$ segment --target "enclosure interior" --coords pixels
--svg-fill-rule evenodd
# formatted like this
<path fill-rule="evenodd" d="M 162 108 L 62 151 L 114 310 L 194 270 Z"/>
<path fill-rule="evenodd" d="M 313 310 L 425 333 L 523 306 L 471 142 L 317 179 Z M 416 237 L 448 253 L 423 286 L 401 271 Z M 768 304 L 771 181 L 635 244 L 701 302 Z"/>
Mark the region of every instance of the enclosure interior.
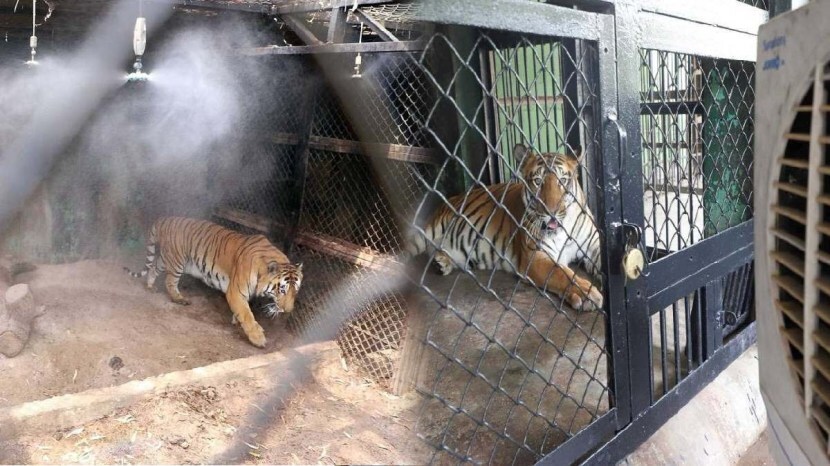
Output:
<path fill-rule="evenodd" d="M 418 23 L 414 5 L 362 7 L 406 42 L 422 38 L 421 50 L 363 53 L 358 67 L 354 53 L 239 56 L 233 50 L 277 42 L 299 45 L 301 41 L 284 24 L 256 15 L 206 15 L 199 10 L 178 12 L 148 52 L 145 66 L 159 71 L 159 80 L 127 85 L 112 94 L 75 139 L 4 239 L 4 250 L 39 264 L 36 271 L 18 276 L 45 298 L 48 312 L 65 319 L 52 324 L 50 345 L 65 340 L 54 330 L 95 324 L 102 313 L 116 325 L 107 338 L 130 339 L 118 354 L 128 370 L 115 370 L 107 364 L 116 353 L 92 354 L 88 370 L 97 377 L 80 385 L 62 375 L 41 381 L 46 396 L 259 353 L 231 323 L 222 295 L 190 280 L 183 292 L 197 297 L 187 310 L 171 303 L 161 290 L 150 297 L 121 268 L 143 265 L 145 228 L 158 216 L 173 214 L 206 218 L 243 232 L 264 234 L 304 267 L 304 282 L 296 312 L 263 323 L 271 352 L 314 339 L 335 338 L 348 368 L 383 389 L 395 391 L 411 383 L 425 401 L 414 431 L 433 447 L 433 462 L 533 463 L 602 419 L 615 407 L 613 369 L 609 357 L 609 303 L 594 311 L 575 311 L 559 295 L 504 271 L 476 270 L 473 263 L 459 264 L 449 276 L 439 276 L 429 255 L 402 264 L 398 259 L 410 232 L 420 233 L 433 212 L 454 197 L 498 183 L 522 183 L 513 146 L 521 143 L 540 153 L 582 154 L 578 175 L 602 257 L 607 257 L 602 198 L 604 167 L 598 45 L 593 41 Z M 751 219 L 753 64 L 644 49 L 639 51 L 640 81 L 643 220 L 642 244 L 648 262 L 655 262 Z M 650 310 L 651 402 L 656 402 L 702 362 L 701 289 L 668 306 Z M 751 319 L 751 262 L 724 278 L 725 337 Z M 67 289 L 89 299 L 71 308 L 101 307 L 84 320 L 60 305 Z M 370 289 L 406 267 L 410 287 L 393 292 Z M 350 14 L 346 33 L 353 41 L 382 42 Z M 300 15 L 310 30 L 325 37 L 330 11 Z M 54 353 L 44 343 L 18 364 L 53 365 Z M 206 334 L 201 351 L 167 348 L 192 332 Z M 612 266 L 603 261 L 598 278 L 574 263 L 576 274 L 601 289 Z M 73 330 L 80 351 L 99 339 Z M 166 349 L 163 359 L 155 351 L 141 357 L 132 344 Z M 192 22 L 210 33 L 176 35 Z M 163 80 L 169 63 L 179 79 Z"/>

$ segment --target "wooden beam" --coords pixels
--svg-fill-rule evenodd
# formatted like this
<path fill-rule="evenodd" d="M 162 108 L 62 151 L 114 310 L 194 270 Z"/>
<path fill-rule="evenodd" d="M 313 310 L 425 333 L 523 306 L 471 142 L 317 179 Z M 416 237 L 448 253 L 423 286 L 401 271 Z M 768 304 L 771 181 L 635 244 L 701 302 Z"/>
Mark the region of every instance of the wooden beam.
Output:
<path fill-rule="evenodd" d="M 320 150 L 325 150 L 333 152 L 349 154 L 361 154 L 379 158 L 409 162 L 433 164 L 437 163 L 434 153 L 431 149 L 396 144 L 363 142 L 317 136 L 312 136 L 309 140 L 309 147 Z"/>
<path fill-rule="evenodd" d="M 313 46 L 318 46 L 324 44 L 323 42 L 316 37 L 312 31 L 307 28 L 303 21 L 292 15 L 282 15 L 281 17 L 283 21 L 306 45 Z"/>
<path fill-rule="evenodd" d="M 408 52 L 413 51 L 422 51 L 425 46 L 425 42 L 421 40 L 414 41 L 384 42 L 330 44 L 299 46 L 270 46 L 239 49 L 241 54 L 249 56 L 314 54 L 358 53 Z"/>
<path fill-rule="evenodd" d="M 328 43 L 341 43 L 344 41 L 346 28 L 346 21 L 347 15 L 344 9 L 338 7 L 331 10 L 327 40 Z"/>
<path fill-rule="evenodd" d="M 402 31 L 423 31 L 427 29 L 427 24 L 415 21 L 411 22 L 404 22 L 374 19 L 375 21 L 382 25 L 387 29 Z M 359 25 L 360 21 L 355 17 L 347 17 L 347 23 L 351 25 Z"/>
<path fill-rule="evenodd" d="M 391 0 L 272 0 L 271 12 L 274 14 L 282 14 L 329 10 L 335 8 L 352 7 L 356 2 L 359 7 L 365 5 L 374 5 L 386 3 L 390 3 Z"/>
<path fill-rule="evenodd" d="M 353 264 L 375 270 L 390 272 L 403 272 L 403 266 L 392 257 L 366 247 L 362 247 L 341 239 L 325 235 L 300 231 L 296 238 L 297 244 L 337 258 Z"/>
<path fill-rule="evenodd" d="M 402 265 L 389 255 L 381 253 L 370 248 L 359 246 L 344 240 L 326 235 L 300 231 L 297 235 L 295 240 L 297 244 L 322 253 L 332 256 L 350 263 L 375 270 L 390 272 L 403 272 Z M 212 214 L 216 217 L 265 234 L 271 234 L 285 232 L 286 227 L 280 223 L 265 217 L 230 208 L 219 208 Z"/>
<path fill-rule="evenodd" d="M 399 42 L 399 39 L 395 36 L 379 22 L 370 16 L 364 13 L 361 9 L 357 9 L 354 13 L 357 17 L 367 24 L 375 33 L 385 41 L 394 42 Z"/>

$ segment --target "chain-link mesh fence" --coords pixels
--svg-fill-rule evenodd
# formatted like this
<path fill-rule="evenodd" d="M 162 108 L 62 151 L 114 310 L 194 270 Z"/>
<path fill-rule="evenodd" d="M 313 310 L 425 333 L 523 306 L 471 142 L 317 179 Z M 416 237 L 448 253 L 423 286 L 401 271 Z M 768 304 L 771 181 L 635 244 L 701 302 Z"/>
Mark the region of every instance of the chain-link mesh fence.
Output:
<path fill-rule="evenodd" d="M 412 235 L 406 244 L 409 254 L 427 253 L 410 261 L 410 274 L 419 291 L 409 299 L 409 340 L 423 344 L 403 350 L 402 370 L 426 400 L 418 425 L 417 433 L 436 449 L 432 460 L 439 463 L 462 460 L 500 464 L 534 462 L 609 410 L 610 386 L 606 348 L 606 317 L 604 309 L 573 309 L 599 295 L 600 276 L 592 283 L 590 274 L 602 242 L 589 206 L 601 183 L 594 175 L 598 158 L 596 51 L 594 43 L 478 30 L 449 26 L 437 30 L 418 59 L 435 99 L 423 124 L 439 150 L 441 178 L 421 180 L 428 192 L 416 212 Z M 523 208 L 522 196 L 530 196 L 530 209 Z M 556 249 L 565 244 L 573 249 L 573 255 Z"/>
<path fill-rule="evenodd" d="M 753 214 L 752 190 L 754 81 L 755 63 L 708 58 L 655 50 L 641 50 L 641 137 L 644 196 L 644 237 L 649 261 L 659 260 L 751 219 Z M 704 290 L 698 290 L 662 309 L 653 309 L 651 317 L 652 402 L 664 395 L 703 362 Z M 746 264 L 722 278 L 723 309 L 718 316 L 723 336 L 732 333 L 748 320 L 752 302 L 753 277 L 751 264 Z"/>
<path fill-rule="evenodd" d="M 655 50 L 641 50 L 642 147 L 643 159 L 645 228 L 644 232 L 650 260 L 656 260 L 748 220 L 752 215 L 752 147 L 754 92 L 754 63 L 712 59 Z"/>
<path fill-rule="evenodd" d="M 602 188 L 596 43 L 589 41 L 553 38 L 452 26 L 431 27 L 422 52 L 364 54 L 361 67 L 349 53 L 327 58 L 327 68 L 339 70 L 302 118 L 290 119 L 298 128 L 279 131 L 271 137 L 281 174 L 258 191 L 275 193 L 267 201 L 234 200 L 237 218 L 263 230 L 285 227 L 293 246 L 292 259 L 304 262 L 307 277 L 291 326 L 311 334 L 327 318 L 315 310 L 329 307 L 329 291 L 346 278 L 355 283 L 354 296 L 365 295 L 358 282 L 402 271 L 401 256 L 414 287 L 412 294 L 389 293 L 343 310 L 337 340 L 347 365 L 392 390 L 414 386 L 425 400 L 416 431 L 434 448 L 434 462 L 528 463 L 537 460 L 586 428 L 613 407 L 613 383 L 607 345 L 607 309 L 602 304 L 607 265 L 598 263 L 604 242 L 598 198 Z M 754 65 L 644 49 L 641 53 L 642 148 L 647 256 L 652 262 L 751 219 L 751 150 Z M 652 314 L 652 401 L 667 392 L 700 364 L 701 322 L 702 290 Z M 750 263 L 724 278 L 723 333 L 729 334 L 746 321 L 752 300 Z M 412 25 L 412 11 L 378 6 L 373 13 L 388 24 Z M 286 197 L 291 178 L 301 180 Z M 347 22 L 361 23 L 350 14 Z"/>

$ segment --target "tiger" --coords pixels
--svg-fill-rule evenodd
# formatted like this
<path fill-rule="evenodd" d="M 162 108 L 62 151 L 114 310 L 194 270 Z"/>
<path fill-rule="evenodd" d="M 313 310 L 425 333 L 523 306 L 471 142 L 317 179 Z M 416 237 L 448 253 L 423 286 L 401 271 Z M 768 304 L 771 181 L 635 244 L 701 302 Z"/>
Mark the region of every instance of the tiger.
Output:
<path fill-rule="evenodd" d="M 178 287 L 182 274 L 187 274 L 202 280 L 207 285 L 224 293 L 232 314 L 232 324 L 240 324 L 250 342 L 257 347 L 265 347 L 266 340 L 263 329 L 254 319 L 249 303 L 252 298 L 259 297 L 273 300 L 267 307 L 267 316 L 272 317 L 281 312 L 292 313 L 303 278 L 302 263 L 291 263 L 286 255 L 273 245 L 262 235 L 245 235 L 208 221 L 179 217 L 164 217 L 156 220 L 149 231 L 146 248 L 147 254 L 143 271 L 136 273 L 124 268 L 133 278 L 146 277 L 146 288 L 152 290 L 158 276 L 166 272 L 165 283 L 167 293 L 173 302 L 182 305 L 189 305 L 190 301 L 181 294 Z"/>
<path fill-rule="evenodd" d="M 426 251 L 435 252 L 434 259 L 442 275 L 450 275 L 456 263 L 483 270 L 500 269 L 518 274 L 538 287 L 556 293 L 576 310 L 597 310 L 602 308 L 603 296 L 600 289 L 589 280 L 579 276 L 568 266 L 578 260 L 588 272 L 601 282 L 600 238 L 578 178 L 582 152 L 580 147 L 572 155 L 559 153 L 537 153 L 518 143 L 513 149 L 514 160 L 519 164 L 519 178 L 503 183 L 472 189 L 466 193 L 454 196 L 436 210 L 421 232 L 410 231 L 401 259 L 405 261 Z"/>

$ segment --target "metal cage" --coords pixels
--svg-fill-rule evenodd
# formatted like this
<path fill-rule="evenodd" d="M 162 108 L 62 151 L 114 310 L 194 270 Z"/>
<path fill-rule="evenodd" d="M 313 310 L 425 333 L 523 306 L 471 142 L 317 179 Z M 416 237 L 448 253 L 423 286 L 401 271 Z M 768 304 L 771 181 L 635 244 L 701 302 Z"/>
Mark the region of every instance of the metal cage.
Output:
<path fill-rule="evenodd" d="M 414 388 L 424 401 L 415 431 L 433 448 L 432 462 L 603 464 L 632 450 L 754 341 L 752 227 L 752 190 L 755 30 L 768 16 L 768 3 L 708 0 L 697 6 L 636 0 L 552 2 L 513 0 L 427 1 L 362 7 L 356 14 L 340 8 L 312 13 L 314 27 L 287 18 L 284 23 L 307 42 L 301 58 L 324 78 L 304 102 L 304 111 L 268 136 L 285 177 L 271 183 L 267 205 L 240 198 L 216 215 L 259 231 L 280 231 L 295 256 L 313 272 L 291 325 L 310 334 L 330 320 L 342 322 L 335 334 L 348 367 L 398 393 Z M 531 226 L 538 216 L 549 226 L 560 206 L 544 202 L 540 186 L 522 170 L 527 156 L 517 143 L 542 156 L 540 177 L 562 184 L 559 201 L 583 221 L 578 233 L 553 222 L 553 233 L 573 247 L 573 264 L 562 263 L 544 247 L 545 236 Z M 501 245 L 494 231 L 508 231 L 537 245 L 532 257 L 545 262 L 546 278 Z M 406 273 L 409 288 L 375 293 L 360 284 Z M 350 283 L 347 292 L 358 304 L 337 307 L 330 292 L 337 283 Z M 450 233 L 437 239 L 427 227 L 440 210 Z M 632 273 L 620 264 L 639 249 L 646 262 Z M 350 35 L 361 45 L 319 41 L 323 25 L 331 39 Z M 599 309 L 576 310 L 573 304 L 593 299 L 603 301 Z M 516 213 L 512 199 L 545 207 Z M 425 243 L 425 254 L 409 257 L 412 241 Z M 579 153 L 573 178 L 560 170 Z M 252 54 L 289 54 L 284 48 L 262 48 Z M 495 217 L 505 224 L 488 230 Z M 289 195 L 274 182 L 291 186 Z"/>

